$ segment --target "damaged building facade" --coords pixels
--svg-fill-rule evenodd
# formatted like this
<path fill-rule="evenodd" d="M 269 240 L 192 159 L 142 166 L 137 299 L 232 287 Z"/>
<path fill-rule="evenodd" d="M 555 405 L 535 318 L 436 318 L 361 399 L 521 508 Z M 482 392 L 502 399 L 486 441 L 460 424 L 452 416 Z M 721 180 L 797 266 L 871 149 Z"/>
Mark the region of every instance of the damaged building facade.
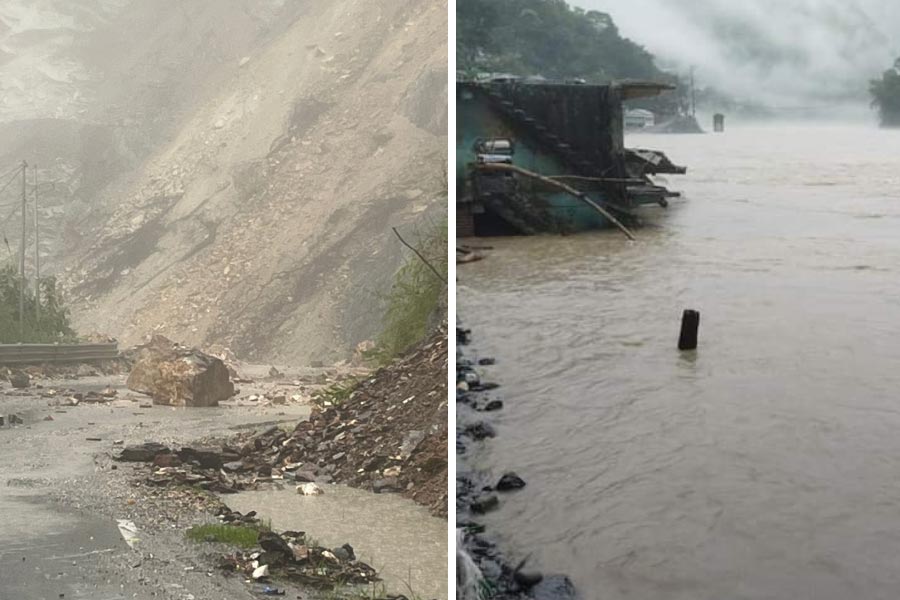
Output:
<path fill-rule="evenodd" d="M 637 207 L 647 204 L 666 206 L 667 199 L 678 194 L 653 183 L 649 176 L 662 173 L 684 173 L 687 169 L 674 165 L 662 152 L 624 147 L 623 100 L 656 95 L 672 87 L 657 83 L 627 82 L 608 85 L 588 85 L 576 83 L 523 82 L 508 78 L 484 82 L 462 81 L 457 83 L 456 175 L 457 179 L 457 236 L 462 237 L 477 235 L 531 234 L 545 232 L 572 232 L 608 227 L 611 223 L 604 211 L 622 218 L 634 218 Z M 592 204 L 603 206 L 599 212 Z"/>

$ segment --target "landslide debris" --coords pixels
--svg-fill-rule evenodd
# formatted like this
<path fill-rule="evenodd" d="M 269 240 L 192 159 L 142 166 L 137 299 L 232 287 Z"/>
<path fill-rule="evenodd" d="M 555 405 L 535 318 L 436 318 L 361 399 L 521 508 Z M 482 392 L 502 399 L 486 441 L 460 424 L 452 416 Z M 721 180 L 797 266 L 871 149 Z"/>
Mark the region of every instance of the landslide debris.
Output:
<path fill-rule="evenodd" d="M 429 508 L 434 515 L 447 517 L 448 437 L 447 380 L 447 331 L 441 328 L 407 355 L 361 381 L 335 404 L 315 410 L 308 421 L 302 421 L 291 432 L 274 427 L 259 433 L 240 435 L 225 441 L 205 443 L 202 447 L 173 449 L 152 442 L 123 449 L 118 460 L 152 463 L 152 470 L 145 483 L 155 486 L 190 485 L 221 493 L 227 493 L 269 485 L 301 484 L 309 482 L 346 484 L 380 493 L 393 492 L 400 493 Z"/>
<path fill-rule="evenodd" d="M 237 551 L 221 557 L 218 567 L 228 572 L 234 572 L 256 581 L 268 581 L 271 576 L 320 589 L 330 589 L 349 584 L 359 585 L 380 581 L 374 568 L 358 560 L 351 545 L 347 544 L 330 549 L 319 546 L 309 539 L 304 532 L 294 531 L 274 532 L 265 528 L 253 512 L 243 515 L 222 505 L 217 514 L 219 520 L 230 526 L 258 528 L 257 540 L 258 548 L 251 551 Z"/>

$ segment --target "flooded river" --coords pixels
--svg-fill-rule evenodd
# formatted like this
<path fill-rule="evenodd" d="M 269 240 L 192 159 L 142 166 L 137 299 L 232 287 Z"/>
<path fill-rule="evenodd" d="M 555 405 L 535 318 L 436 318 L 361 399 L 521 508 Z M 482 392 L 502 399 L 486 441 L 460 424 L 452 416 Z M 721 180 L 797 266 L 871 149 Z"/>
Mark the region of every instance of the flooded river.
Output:
<path fill-rule="evenodd" d="M 500 382 L 506 406 L 497 418 L 498 436 L 476 460 L 495 473 L 514 468 L 529 484 L 484 519 L 515 560 L 530 552 L 532 566 L 569 574 L 587 598 L 651 600 L 818 599 L 896 599 L 900 593 L 900 286 L 900 133 L 861 126 L 730 127 L 726 134 L 698 136 L 633 136 L 627 143 L 663 150 L 689 174 L 669 177 L 669 186 L 686 194 L 666 211 L 651 211 L 651 221 L 630 244 L 616 231 L 577 236 L 493 239 L 488 259 L 459 267 L 458 307 L 461 319 L 473 329 L 475 350 L 498 359 L 486 378 Z M 680 314 L 687 307 L 701 311 L 700 350 L 684 355 L 676 350 Z"/>

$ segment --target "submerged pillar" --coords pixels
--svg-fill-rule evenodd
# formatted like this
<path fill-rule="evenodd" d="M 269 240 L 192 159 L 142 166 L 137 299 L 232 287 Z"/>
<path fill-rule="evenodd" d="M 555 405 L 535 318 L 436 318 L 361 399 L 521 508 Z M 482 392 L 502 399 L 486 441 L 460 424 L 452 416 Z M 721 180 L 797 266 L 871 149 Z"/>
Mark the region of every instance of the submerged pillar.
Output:
<path fill-rule="evenodd" d="M 681 328 L 678 344 L 679 350 L 695 350 L 698 344 L 699 312 L 695 310 L 687 309 L 683 313 Z"/>
<path fill-rule="evenodd" d="M 716 113 L 713 117 L 713 127 L 715 132 L 724 132 L 724 122 L 725 116 L 720 113 Z"/>

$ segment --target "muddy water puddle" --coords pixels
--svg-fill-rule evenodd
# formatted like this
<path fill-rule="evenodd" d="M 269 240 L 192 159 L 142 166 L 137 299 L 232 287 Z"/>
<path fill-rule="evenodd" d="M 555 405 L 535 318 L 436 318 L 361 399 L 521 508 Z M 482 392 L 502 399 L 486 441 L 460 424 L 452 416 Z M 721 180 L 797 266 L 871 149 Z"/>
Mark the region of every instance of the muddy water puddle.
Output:
<path fill-rule="evenodd" d="M 324 546 L 333 547 L 348 543 L 352 545 L 358 558 L 377 569 L 388 592 L 403 594 L 411 597 L 447 599 L 447 521 L 430 515 L 425 508 L 395 494 L 378 494 L 338 485 L 327 485 L 322 496 L 302 497 L 293 490 L 244 492 L 223 498 L 229 507 L 240 512 L 256 511 L 261 519 L 270 520 L 274 530 L 301 530 Z"/>

